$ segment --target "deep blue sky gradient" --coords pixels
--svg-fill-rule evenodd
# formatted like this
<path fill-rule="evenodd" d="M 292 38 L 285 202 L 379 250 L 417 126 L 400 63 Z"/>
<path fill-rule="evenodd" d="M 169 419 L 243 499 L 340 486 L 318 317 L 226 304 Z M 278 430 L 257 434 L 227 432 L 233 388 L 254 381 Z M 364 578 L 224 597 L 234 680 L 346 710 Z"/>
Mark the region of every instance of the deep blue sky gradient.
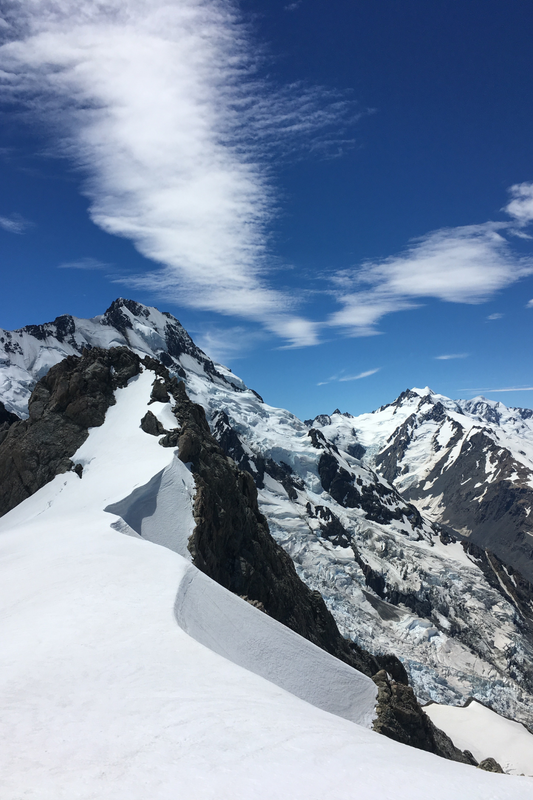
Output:
<path fill-rule="evenodd" d="M 310 292 L 304 314 L 322 320 L 338 306 L 324 292 L 328 274 L 401 252 L 410 240 L 440 228 L 502 220 L 509 186 L 533 180 L 533 76 L 532 72 L 533 6 L 520 0 L 401 0 L 305 0 L 289 11 L 290 0 L 243 0 L 239 7 L 266 55 L 262 70 L 280 84 L 300 81 L 339 90 L 357 102 L 361 116 L 348 135 L 355 141 L 325 159 L 303 152 L 271 162 L 271 170 L 280 210 L 271 227 L 271 258 L 278 266 L 272 277 L 274 284 Z M 529 276 L 484 304 L 470 305 L 428 300 L 415 309 L 389 314 L 379 324 L 380 336 L 349 338 L 332 328 L 319 346 L 284 350 L 282 341 L 263 333 L 252 323 L 165 303 L 147 292 L 134 291 L 120 282 L 120 276 L 154 268 L 127 240 L 104 233 L 89 220 L 86 199 L 80 194 L 81 176 L 65 161 L 50 154 L 50 135 L 4 104 L 0 119 L 0 217 L 18 213 L 33 224 L 21 236 L 0 229 L 2 292 L 0 326 L 9 329 L 49 320 L 64 312 L 84 317 L 102 313 L 116 295 L 130 296 L 174 313 L 194 336 L 239 327 L 248 346 L 225 361 L 271 404 L 286 407 L 305 418 L 337 407 L 357 414 L 393 400 L 405 387 L 430 385 L 434 390 L 458 398 L 481 393 L 510 405 L 532 405 L 533 392 L 487 393 L 490 389 L 533 386 L 531 343 L 532 310 L 524 307 L 533 296 L 533 279 Z M 58 269 L 60 264 L 88 257 L 112 266 L 98 270 Z M 337 378 L 379 368 L 379 372 L 359 380 L 341 383 Z M 532 242 L 516 239 L 514 250 L 532 256 Z M 439 361 L 436 355 L 467 353 L 465 358 Z M 486 318 L 495 312 L 504 315 L 495 321 Z"/>

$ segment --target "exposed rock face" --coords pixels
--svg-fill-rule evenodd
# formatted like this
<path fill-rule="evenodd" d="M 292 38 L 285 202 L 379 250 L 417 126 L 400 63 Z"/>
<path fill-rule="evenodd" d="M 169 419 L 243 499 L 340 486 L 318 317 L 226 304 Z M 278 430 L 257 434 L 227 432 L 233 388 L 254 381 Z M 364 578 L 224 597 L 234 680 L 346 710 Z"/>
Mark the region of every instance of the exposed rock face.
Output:
<path fill-rule="evenodd" d="M 336 446 L 326 441 L 320 431 L 311 428 L 308 435 L 312 438 L 314 447 L 324 449 L 318 464 L 318 471 L 323 489 L 328 492 L 335 501 L 345 508 L 358 508 L 364 511 L 367 519 L 376 522 L 386 524 L 394 520 L 401 520 L 405 517 L 409 519 L 412 527 L 422 527 L 422 517 L 413 505 L 405 503 L 399 495 L 393 489 L 376 479 L 372 484 L 366 484 L 352 472 L 342 465 L 341 457 Z"/>
<path fill-rule="evenodd" d="M 0 400 L 0 430 L 6 429 L 12 425 L 15 422 L 19 421 L 20 418 L 15 414 L 7 410 L 2 402 Z"/>
<path fill-rule="evenodd" d="M 197 485 L 194 514 L 197 525 L 188 545 L 196 566 L 230 591 L 261 605 L 268 614 L 332 654 L 369 675 L 377 671 L 379 664 L 371 655 L 351 644 L 341 636 L 319 593 L 310 591 L 298 577 L 292 560 L 270 536 L 266 519 L 258 510 L 257 492 L 252 475 L 239 469 L 225 454 L 210 432 L 203 409 L 188 399 L 184 384 L 174 384 L 173 391 L 176 401 L 175 413 L 180 423 L 178 444 L 180 459 L 191 466 Z"/>
<path fill-rule="evenodd" d="M 141 421 L 140 426 L 143 431 L 151 435 L 156 436 L 166 433 L 165 428 L 157 418 L 151 411 L 147 411 L 145 415 Z"/>
<path fill-rule="evenodd" d="M 0 400 L 0 443 L 3 441 L 7 434 L 8 429 L 16 422 L 20 421 L 20 418 L 15 414 L 7 410 L 2 402 Z"/>
<path fill-rule="evenodd" d="M 29 419 L 12 424 L 0 446 L 0 517 L 35 492 L 59 474 L 74 468 L 71 457 L 86 439 L 89 427 L 99 426 L 103 423 L 107 409 L 114 403 L 114 389 L 126 385 L 128 380 L 140 372 L 140 358 L 125 348 L 103 350 L 97 348 L 85 352 L 81 358 L 69 357 L 52 368 L 36 385 L 29 404 Z"/>
<path fill-rule="evenodd" d="M 533 634 L 533 585 L 522 576 L 520 572 L 512 567 L 504 564 L 494 553 L 479 547 L 472 542 L 468 540 L 462 542 L 463 548 L 468 555 L 479 567 L 483 572 L 488 583 L 499 592 L 505 599 L 513 604 Z"/>
<path fill-rule="evenodd" d="M 386 447 L 376 456 L 375 465 L 386 480 L 397 485 L 403 496 L 422 509 L 429 507 L 433 498 L 441 497 L 438 518 L 440 522 L 461 533 L 467 534 L 473 542 L 493 552 L 506 563 L 521 571 L 528 580 L 533 581 L 533 522 L 529 516 L 533 500 L 531 485 L 532 470 L 519 461 L 489 426 L 500 427 L 501 415 L 489 405 L 474 428 L 471 419 L 465 416 L 458 406 L 452 418 L 441 402 L 432 403 L 431 398 L 422 398 L 421 407 L 393 432 Z M 428 468 L 421 480 L 410 480 L 410 449 L 426 429 L 436 430 L 432 439 L 428 437 L 427 456 Z M 470 413 L 482 410 L 478 403 L 468 407 Z M 464 417 L 464 425 L 457 420 L 458 413 Z M 438 435 L 446 429 L 446 436 Z"/>
<path fill-rule="evenodd" d="M 504 771 L 498 762 L 493 758 L 487 758 L 478 763 L 478 768 L 489 772 L 498 773 L 504 773 Z"/>
<path fill-rule="evenodd" d="M 410 686 L 389 679 L 386 671 L 382 670 L 372 678 L 378 687 L 377 716 L 373 729 L 395 740 L 455 761 L 473 765 L 478 764 L 468 751 L 460 751 L 446 734 L 436 727 L 420 706 Z"/>

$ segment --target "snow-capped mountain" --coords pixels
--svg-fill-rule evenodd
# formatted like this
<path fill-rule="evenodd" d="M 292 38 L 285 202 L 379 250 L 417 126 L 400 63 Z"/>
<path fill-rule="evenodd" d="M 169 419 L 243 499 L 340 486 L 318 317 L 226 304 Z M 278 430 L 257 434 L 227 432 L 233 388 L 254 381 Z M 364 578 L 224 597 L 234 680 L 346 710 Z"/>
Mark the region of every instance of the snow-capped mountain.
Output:
<path fill-rule="evenodd" d="M 413 392 L 390 406 L 356 419 L 337 413 L 305 424 L 289 412 L 269 406 L 228 369 L 213 362 L 198 348 L 173 316 L 128 300 L 117 300 L 103 315 L 87 321 L 64 316 L 51 323 L 0 335 L 4 350 L 0 370 L 1 397 L 8 412 L 27 417 L 29 393 L 39 377 L 67 356 L 79 356 L 85 348 L 126 347 L 138 356 L 156 359 L 184 384 L 189 398 L 203 408 L 214 437 L 227 455 L 255 479 L 260 509 L 276 541 L 292 559 L 298 574 L 312 590 L 319 590 L 343 635 L 372 654 L 394 654 L 402 660 L 420 700 L 462 705 L 471 695 L 507 716 L 533 727 L 533 641 L 529 621 L 532 611 L 530 585 L 497 556 L 470 544 L 466 548 L 438 526 L 416 494 L 400 478 L 424 471 L 421 443 L 407 449 L 410 471 L 394 477 L 387 470 L 394 460 L 389 439 L 413 415 L 415 406 L 450 419 L 435 441 L 439 447 L 452 449 L 454 415 L 461 415 L 426 393 Z M 146 515 L 143 504 L 119 515 L 135 532 Z M 146 417 L 143 430 L 168 438 L 168 420 Z M 23 498 L 26 478 L 16 498 L 2 498 L 2 514 Z M 426 420 L 426 437 L 432 442 L 440 420 Z M 482 409 L 474 406 L 463 411 L 472 422 Z M 154 505 L 154 486 L 143 495 L 149 508 Z M 29 414 L 39 415 L 39 397 L 33 399 Z M 154 527 L 146 523 L 140 534 L 152 538 Z M 168 392 L 161 390 L 152 402 L 168 401 Z M 519 443 L 521 426 L 517 416 L 514 437 Z M 521 451 L 529 452 L 525 434 Z M 529 431 L 527 414 L 520 418 Z M 208 547 L 201 557 L 208 564 Z"/>
<path fill-rule="evenodd" d="M 533 503 L 533 410 L 508 407 L 482 397 L 455 401 L 424 388 L 405 391 L 397 400 L 373 413 L 354 418 L 336 412 L 331 417 L 322 414 L 313 424 L 334 442 L 348 449 L 359 448 L 364 463 L 374 468 L 406 498 L 413 502 L 424 516 L 452 529 L 483 549 L 489 550 L 529 580 L 533 582 L 533 519 L 530 514 Z"/>
<path fill-rule="evenodd" d="M 50 481 L 45 474 L 0 520 L 0 634 L 2 642 L 1 795 L 39 800 L 146 799 L 234 800 L 279 798 L 345 800 L 358 796 L 425 800 L 430 785 L 434 799 L 525 800 L 531 796 L 532 778 L 494 775 L 399 744 L 369 729 L 390 680 L 385 676 L 378 688 L 369 678 L 300 636 L 192 565 L 198 555 L 209 560 L 209 509 L 218 509 L 217 529 L 224 529 L 223 515 L 242 514 L 240 534 L 252 550 L 263 545 L 278 552 L 261 534 L 263 518 L 256 509 L 253 482 L 227 458 L 209 433 L 202 410 L 187 398 L 183 383 L 173 379 L 156 359 L 139 357 L 125 348 L 93 349 L 79 358 L 68 357 L 47 373 L 32 396 L 27 422 L 6 421 L 0 447 L 14 458 L 23 440 L 35 445 L 38 468 L 51 430 L 58 436 L 58 447 L 46 463 L 58 473 Z M 279 591 L 296 587 L 289 558 L 276 560 L 282 575 L 293 575 Z M 254 587 L 253 552 L 238 573 Z M 233 487 L 237 494 L 207 498 L 207 493 Z M 62 462 L 59 439 L 64 446 L 71 456 Z M 316 595 L 308 607 L 321 611 Z M 485 732 L 483 746 L 495 744 Z"/>

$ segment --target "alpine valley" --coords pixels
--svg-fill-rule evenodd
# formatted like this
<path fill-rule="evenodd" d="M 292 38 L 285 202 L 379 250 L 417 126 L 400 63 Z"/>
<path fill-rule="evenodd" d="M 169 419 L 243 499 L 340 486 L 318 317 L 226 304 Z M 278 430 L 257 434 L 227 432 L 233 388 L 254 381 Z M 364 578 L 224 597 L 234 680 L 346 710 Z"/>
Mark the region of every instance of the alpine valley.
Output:
<path fill-rule="evenodd" d="M 16 798 L 240 798 L 426 798 L 429 785 L 434 798 L 531 798 L 532 778 L 487 774 L 487 770 L 533 776 L 533 412 L 480 398 L 455 401 L 426 389 L 410 389 L 373 413 L 354 417 L 338 410 L 306 421 L 268 404 L 233 373 L 201 352 L 174 316 L 129 300 L 117 299 L 103 315 L 87 320 L 62 315 L 52 322 L 0 333 L 0 548 L 5 712 L 2 717 L 3 796 Z"/>

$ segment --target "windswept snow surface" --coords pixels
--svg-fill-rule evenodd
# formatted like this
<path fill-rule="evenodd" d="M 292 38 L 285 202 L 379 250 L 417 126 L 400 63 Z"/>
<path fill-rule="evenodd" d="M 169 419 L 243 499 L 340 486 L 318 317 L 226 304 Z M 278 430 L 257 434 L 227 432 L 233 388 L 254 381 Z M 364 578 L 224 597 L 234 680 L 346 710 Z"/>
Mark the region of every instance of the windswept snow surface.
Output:
<path fill-rule="evenodd" d="M 342 717 L 370 728 L 375 715 L 377 689 L 372 680 L 327 653 L 236 596 L 229 593 L 222 587 L 192 566 L 181 581 L 175 604 L 176 619 L 181 628 L 211 650 L 270 681 L 314 705 Z"/>
<path fill-rule="evenodd" d="M 120 519 L 105 511 L 174 466 L 173 481 L 180 510 L 174 524 L 189 531 L 192 516 L 190 483 L 186 466 L 139 428 L 154 375 L 146 371 L 117 393 L 117 404 L 109 409 L 104 426 L 93 429 L 75 459 L 85 465 L 81 481 L 74 472 L 60 476 L 5 516 L 0 522 L 2 689 L 4 701 L 0 724 L 2 737 L 0 783 L 2 798 L 38 800 L 147 800 L 238 800 L 284 798 L 351 800 L 355 797 L 425 800 L 429 786 L 434 800 L 454 798 L 473 800 L 528 800 L 533 790 L 532 779 L 492 775 L 399 745 L 359 725 L 316 707 L 200 644 L 177 625 L 173 611 L 177 596 L 189 628 L 201 627 L 212 645 L 222 619 L 230 632 L 238 624 L 251 642 L 266 616 L 221 590 L 210 594 L 206 611 L 200 591 L 189 604 L 182 594 L 194 568 L 178 553 L 144 539 L 129 525 L 130 537 L 109 526 Z M 288 656 L 298 660 L 298 637 L 269 620 L 273 671 L 277 654 L 280 667 Z M 331 669 L 324 669 L 324 685 L 333 678 Z M 302 658 L 309 658 L 308 642 L 302 643 Z M 318 658 L 314 679 L 323 663 Z"/>
<path fill-rule="evenodd" d="M 533 775 L 533 735 L 520 724 L 502 717 L 477 702 L 473 701 L 463 708 L 442 706 L 433 703 L 425 707 L 425 711 L 436 725 L 447 733 L 458 747 L 470 750 L 479 762 L 489 754 L 496 759 L 506 773 L 520 775 Z"/>

